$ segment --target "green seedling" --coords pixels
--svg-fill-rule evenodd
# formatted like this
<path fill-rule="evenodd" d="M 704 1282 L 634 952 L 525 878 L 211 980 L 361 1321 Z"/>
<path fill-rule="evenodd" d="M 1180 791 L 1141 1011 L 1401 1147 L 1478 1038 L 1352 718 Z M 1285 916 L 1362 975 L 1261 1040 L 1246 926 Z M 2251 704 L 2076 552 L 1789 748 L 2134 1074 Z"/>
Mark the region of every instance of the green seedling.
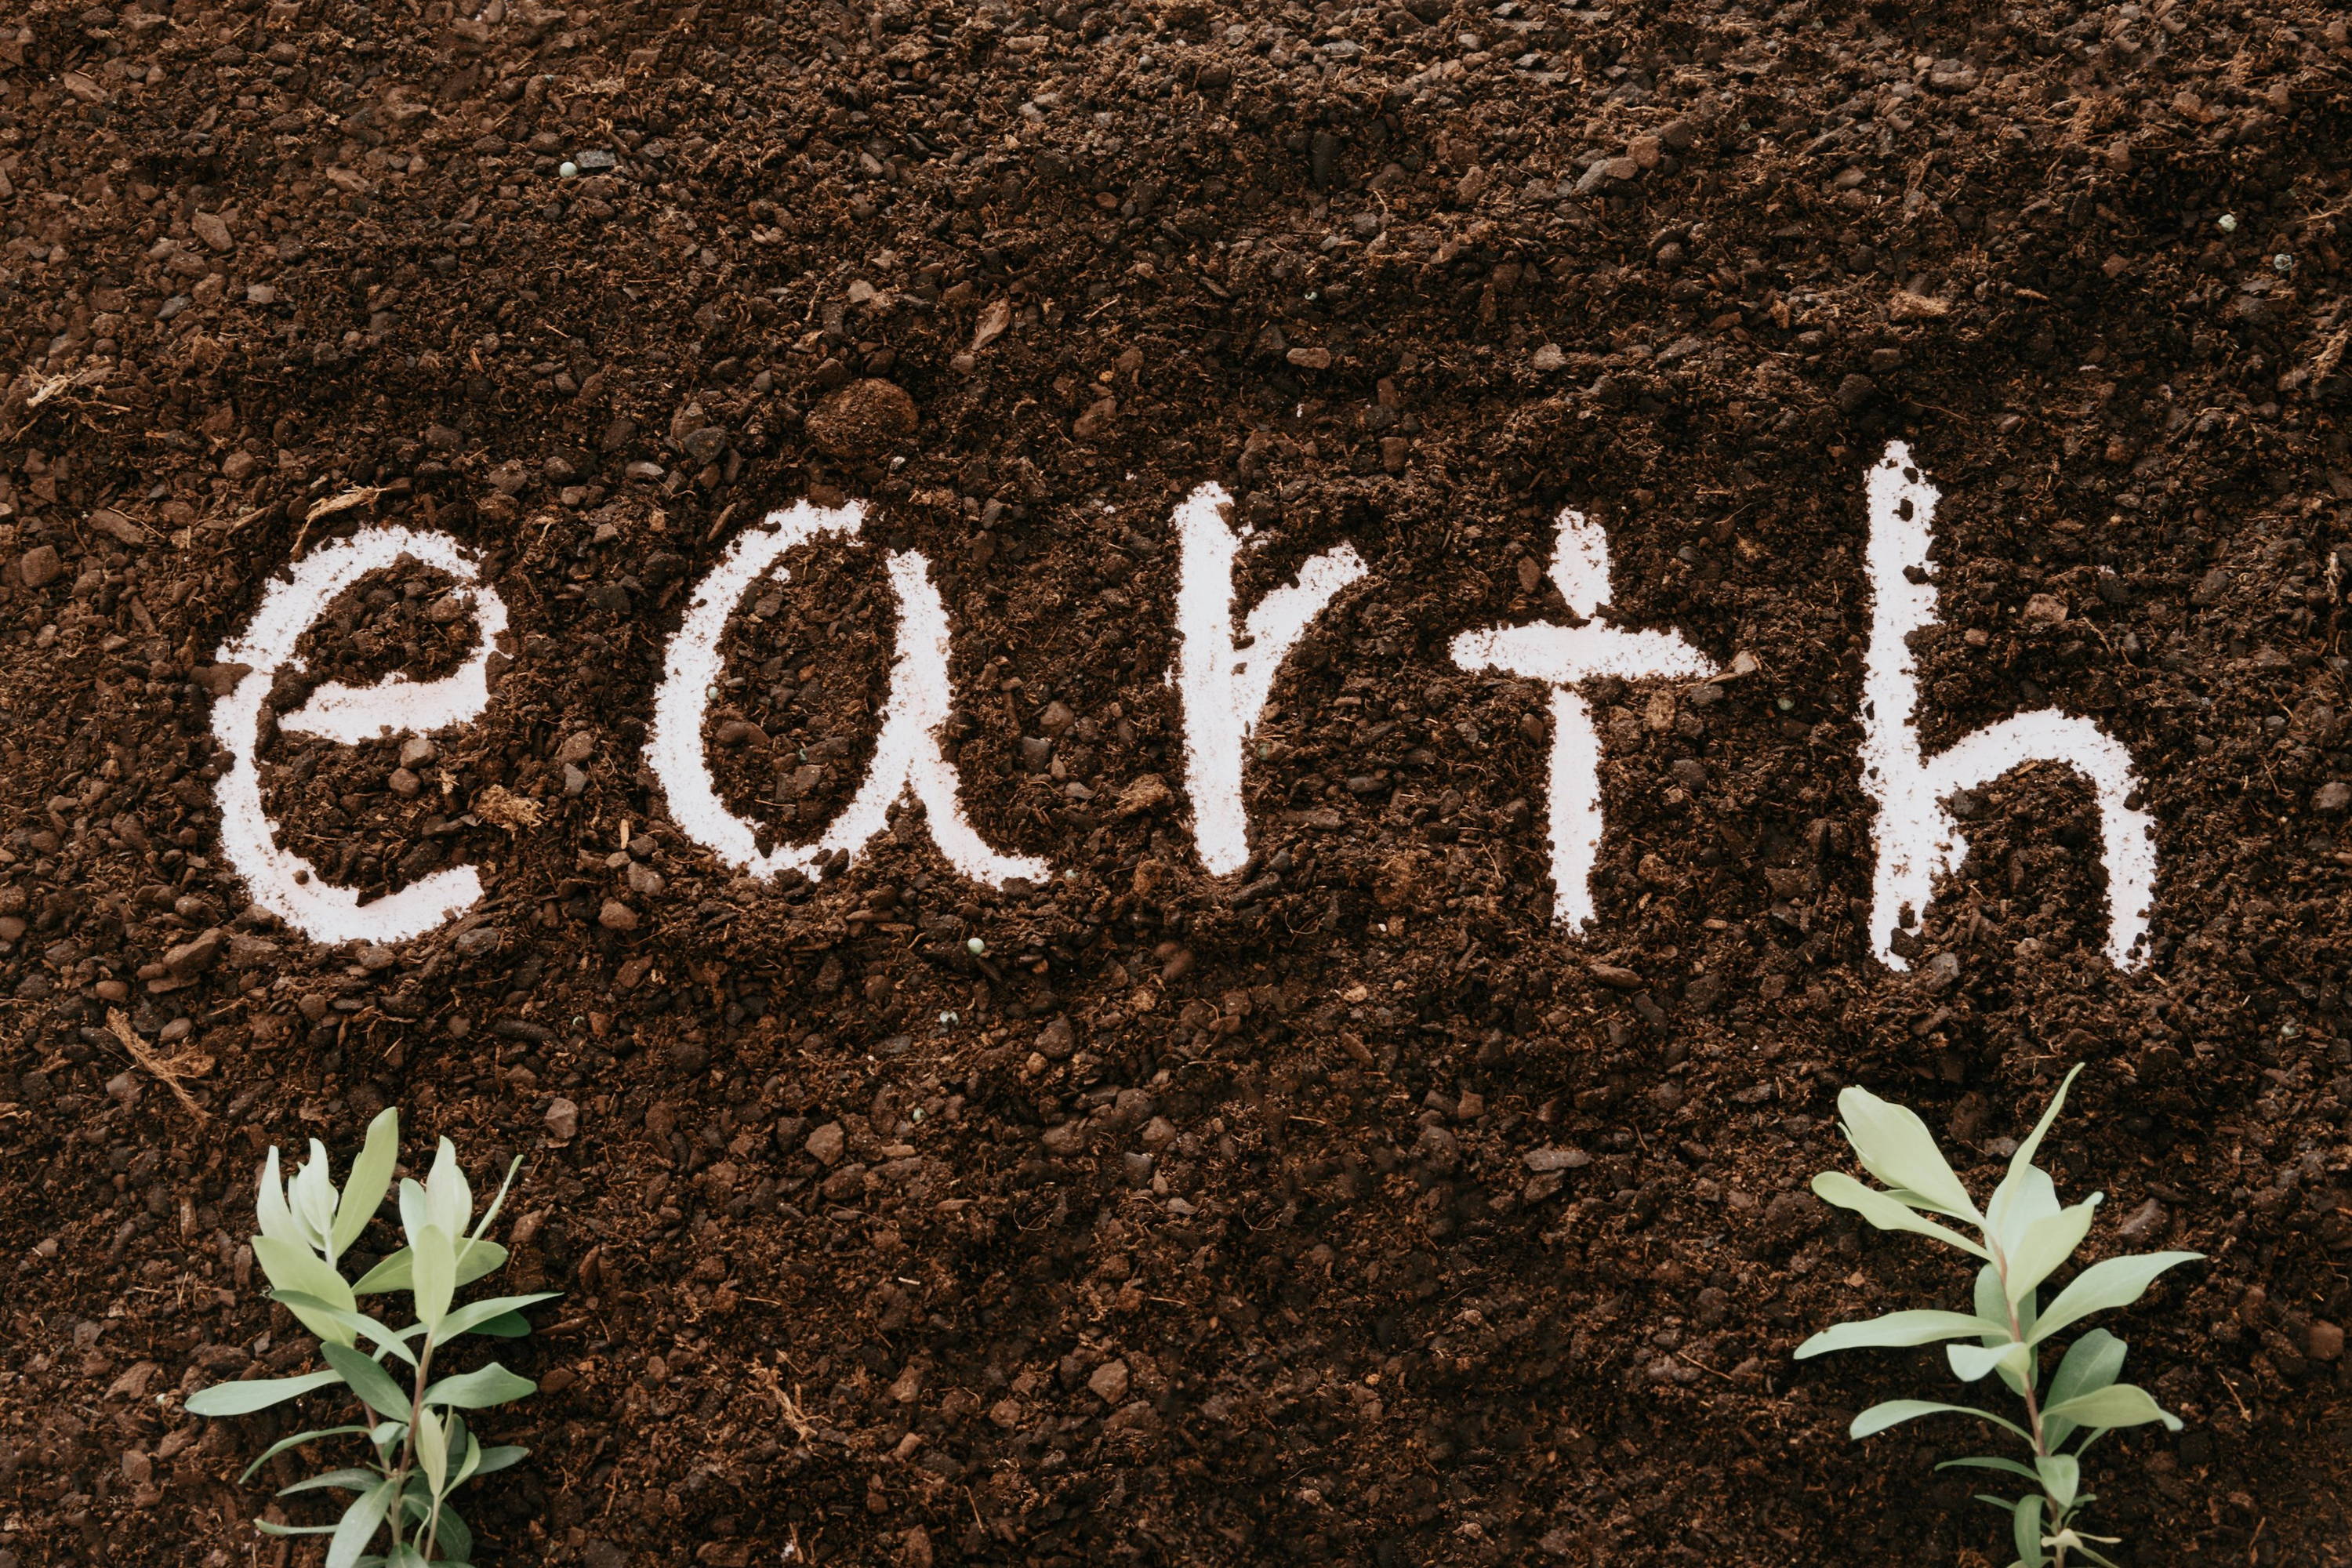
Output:
<path fill-rule="evenodd" d="M 481 1445 L 463 1416 L 533 1393 L 536 1385 L 493 1362 L 472 1371 L 435 1376 L 435 1361 L 461 1335 L 520 1338 L 530 1331 L 520 1310 L 553 1298 L 549 1292 L 455 1302 L 457 1290 L 502 1267 L 509 1253 L 486 1237 L 520 1164 L 517 1158 L 487 1211 L 474 1223 L 472 1192 L 446 1138 L 425 1182 L 401 1181 L 397 1205 L 408 1245 L 349 1282 L 338 1261 L 359 1238 L 389 1191 L 396 1161 L 399 1114 L 388 1109 L 374 1120 L 340 1194 L 331 1180 L 327 1152 L 318 1140 L 289 1184 L 281 1180 L 278 1151 L 272 1147 L 260 1179 L 253 1252 L 273 1287 L 269 1293 L 317 1337 L 325 1368 L 299 1375 L 215 1384 L 189 1396 L 186 1408 L 205 1417 L 249 1415 L 311 1392 L 341 1386 L 361 1405 L 358 1423 L 300 1432 L 276 1442 L 245 1470 L 242 1480 L 280 1452 L 323 1438 L 364 1438 L 371 1458 L 283 1487 L 278 1496 L 333 1489 L 353 1495 L 337 1524 L 299 1526 L 255 1521 L 268 1535 L 330 1535 L 324 1568 L 436 1568 L 470 1563 L 471 1532 L 446 1500 L 463 1483 L 516 1464 L 527 1449 Z M 359 1310 L 359 1297 L 408 1292 L 415 1321 L 396 1330 Z"/>
<path fill-rule="evenodd" d="M 1978 1494 L 1980 1500 L 2011 1514 L 2019 1568 L 2065 1568 L 2070 1555 L 2114 1568 L 2095 1544 L 2114 1544 L 2116 1538 L 2084 1534 L 2074 1520 L 2095 1497 L 2081 1490 L 2083 1452 L 2111 1429 L 2158 1422 L 2177 1432 L 2182 1424 L 2137 1385 L 2118 1382 L 2127 1347 L 2105 1329 L 2094 1329 L 2073 1342 L 2045 1383 L 2042 1364 L 2054 1335 L 2095 1312 L 2130 1305 L 2166 1270 L 2203 1255 L 2173 1250 L 2106 1258 L 2082 1270 L 2044 1307 L 2041 1289 L 2084 1241 L 2102 1194 L 2062 1208 L 2051 1178 L 2032 1161 L 2065 1099 L 2078 1065 L 2011 1160 L 2007 1174 L 1980 1213 L 1917 1115 L 1854 1087 L 1839 1095 L 1842 1127 L 1864 1168 L 1886 1186 L 1873 1188 L 1839 1171 L 1817 1174 L 1811 1188 L 1823 1201 L 1854 1211 L 1878 1228 L 1920 1234 L 1980 1259 L 1971 1311 L 1908 1310 L 1837 1325 L 1809 1339 L 1795 1352 L 1798 1360 L 1846 1349 L 1947 1343 L 1950 1369 L 1966 1383 L 1994 1374 L 2024 1404 L 2023 1424 L 1979 1408 L 1913 1398 L 1880 1403 L 1853 1418 L 1850 1436 L 1858 1440 L 1923 1415 L 1958 1412 L 2012 1433 L 2029 1450 L 2025 1459 L 1974 1456 L 1937 1466 L 1991 1470 L 2023 1478 L 2035 1489 L 2014 1500 Z M 1977 1231 L 1974 1240 L 1927 1215 L 1957 1220 Z"/>

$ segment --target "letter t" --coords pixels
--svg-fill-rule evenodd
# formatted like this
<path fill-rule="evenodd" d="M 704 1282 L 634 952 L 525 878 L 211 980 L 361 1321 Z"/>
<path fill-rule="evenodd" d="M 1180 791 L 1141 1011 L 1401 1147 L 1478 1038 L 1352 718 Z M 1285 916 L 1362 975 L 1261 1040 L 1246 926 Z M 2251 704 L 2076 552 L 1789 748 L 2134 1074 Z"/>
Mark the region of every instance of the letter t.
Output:
<path fill-rule="evenodd" d="M 1578 511 L 1561 512 L 1550 575 L 1570 609 L 1583 624 L 1574 626 L 1543 624 L 1494 627 L 1460 634 L 1451 646 L 1454 661 L 1465 669 L 1495 669 L 1552 685 L 1553 737 L 1548 803 L 1556 918 L 1578 929 L 1590 924 L 1597 910 L 1590 882 L 1602 832 L 1599 740 L 1587 702 L 1574 687 L 1591 679 L 1701 678 L 1715 672 L 1711 661 L 1675 633 L 1622 630 L 1603 626 L 1594 616 L 1610 594 L 1610 571 L 1606 536 Z"/>

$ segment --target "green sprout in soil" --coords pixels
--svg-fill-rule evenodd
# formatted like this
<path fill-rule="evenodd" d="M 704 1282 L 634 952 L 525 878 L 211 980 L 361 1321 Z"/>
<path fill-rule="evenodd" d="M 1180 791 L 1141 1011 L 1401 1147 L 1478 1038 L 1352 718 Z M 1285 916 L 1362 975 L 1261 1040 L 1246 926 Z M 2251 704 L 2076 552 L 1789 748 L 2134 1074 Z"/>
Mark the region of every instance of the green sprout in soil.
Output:
<path fill-rule="evenodd" d="M 493 1363 L 469 1372 L 434 1377 L 434 1362 L 461 1335 L 520 1338 L 530 1331 L 520 1310 L 556 1293 L 498 1297 L 457 1306 L 456 1291 L 503 1266 L 508 1251 L 485 1237 L 521 1163 L 516 1159 L 488 1210 L 474 1223 L 472 1192 L 446 1138 L 425 1181 L 402 1180 L 397 1205 L 408 1244 L 353 1281 L 346 1281 L 337 1261 L 357 1241 L 390 1190 L 397 1152 L 398 1112 L 388 1109 L 374 1120 L 340 1194 L 331 1181 L 327 1152 L 318 1141 L 290 1183 L 281 1182 L 278 1150 L 272 1147 L 260 1180 L 253 1251 L 273 1287 L 269 1294 L 316 1335 L 327 1368 L 296 1376 L 220 1384 L 191 1394 L 185 1407 L 205 1417 L 248 1415 L 316 1390 L 341 1385 L 362 1405 L 360 1423 L 297 1433 L 270 1446 L 239 1479 L 289 1448 L 330 1437 L 362 1436 L 372 1452 L 368 1464 L 329 1471 L 280 1489 L 279 1497 L 328 1489 L 354 1494 L 337 1524 L 306 1527 L 256 1521 L 265 1534 L 330 1536 L 324 1568 L 439 1568 L 470 1562 L 471 1534 L 446 1500 L 461 1484 L 518 1463 L 528 1451 L 513 1446 L 482 1447 L 459 1412 L 487 1409 L 532 1393 L 537 1385 Z M 410 1293 L 415 1321 L 397 1331 L 358 1310 L 358 1297 L 396 1291 Z M 399 1363 L 406 1387 L 387 1363 Z"/>
<path fill-rule="evenodd" d="M 1966 1383 L 1994 1373 L 2024 1403 L 2023 1425 L 1979 1408 L 1913 1398 L 1880 1403 L 1854 1417 L 1850 1435 L 1858 1440 L 1917 1416 L 1942 1412 L 1968 1415 L 2012 1433 L 2028 1449 L 2027 1460 L 1991 1457 L 1959 1458 L 1937 1467 L 1991 1469 L 2022 1478 L 2036 1489 L 2015 1501 L 1978 1493 L 1979 1499 L 2011 1514 L 2019 1568 L 2066 1568 L 2069 1554 L 2114 1568 L 2092 1543 L 2113 1544 L 2116 1539 L 2080 1532 L 2074 1516 L 2095 1497 L 2081 1490 L 2082 1454 L 2111 1429 L 2158 1422 L 2177 1432 L 2182 1424 L 2137 1385 L 2117 1382 L 2126 1353 L 2126 1342 L 2099 1328 L 2076 1340 L 2044 1383 L 2042 1363 L 2053 1335 L 2094 1313 L 2135 1303 L 2161 1273 L 2202 1254 L 2171 1251 L 2110 1258 L 2083 1270 L 2044 1307 L 2041 1289 L 2084 1242 L 2103 1194 L 2062 1208 L 2050 1176 L 2032 1163 L 2074 1080 L 2078 1064 L 2011 1160 L 2007 1175 L 1980 1213 L 1916 1114 L 1855 1087 L 1838 1098 L 1843 1128 L 1864 1169 L 1887 1185 L 1882 1191 L 1837 1171 L 1818 1174 L 1811 1188 L 1824 1201 L 1856 1212 L 1878 1228 L 1922 1234 L 1984 1261 L 1976 1281 L 1972 1311 L 1907 1310 L 1834 1326 L 1808 1339 L 1795 1352 L 1798 1359 L 1859 1347 L 1906 1347 L 1948 1341 L 1947 1356 L 1953 1372 Z M 1957 1219 L 1978 1231 L 1973 1240 L 1926 1215 Z"/>

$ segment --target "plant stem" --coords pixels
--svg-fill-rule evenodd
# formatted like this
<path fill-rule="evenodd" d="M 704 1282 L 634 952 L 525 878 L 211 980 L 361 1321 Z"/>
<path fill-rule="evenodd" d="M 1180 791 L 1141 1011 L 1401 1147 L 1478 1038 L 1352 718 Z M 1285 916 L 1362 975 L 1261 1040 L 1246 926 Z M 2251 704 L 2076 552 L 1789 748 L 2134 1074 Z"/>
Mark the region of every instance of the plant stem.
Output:
<path fill-rule="evenodd" d="M 2036 1357 L 2029 1349 L 2029 1361 L 2021 1378 L 2036 1459 L 2049 1457 L 2036 1389 Z M 2022 1343 L 2025 1336 L 2015 1302 L 2008 1300 L 2005 1262 L 1995 1250 L 1996 1264 L 2003 1281 L 2004 1300 L 2008 1301 L 2009 1328 L 2013 1339 Z M 2052 1534 L 2057 1533 L 2063 1525 L 2063 1510 L 2044 1487 L 2045 1517 Z M 2053 1559 L 2054 1568 L 2065 1568 L 2065 1546 L 2059 1545 Z"/>
<path fill-rule="evenodd" d="M 428 1333 L 421 1349 L 414 1385 L 411 1412 L 398 1468 L 394 1474 L 394 1494 L 389 1516 L 392 1525 L 392 1545 L 396 1548 L 402 1543 L 405 1483 L 414 1466 L 415 1424 L 423 1414 L 422 1397 L 425 1387 L 434 1346 Z"/>

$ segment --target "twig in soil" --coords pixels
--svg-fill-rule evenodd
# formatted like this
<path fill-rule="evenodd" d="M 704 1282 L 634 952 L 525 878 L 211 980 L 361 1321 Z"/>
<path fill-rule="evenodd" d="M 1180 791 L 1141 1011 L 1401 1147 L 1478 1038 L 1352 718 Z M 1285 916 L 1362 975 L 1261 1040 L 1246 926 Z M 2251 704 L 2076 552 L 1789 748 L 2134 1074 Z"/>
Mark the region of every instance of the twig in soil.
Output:
<path fill-rule="evenodd" d="M 209 1120 L 209 1114 L 194 1099 L 180 1080 L 178 1061 L 168 1061 L 154 1055 L 140 1038 L 121 1009 L 110 1009 L 107 1016 L 108 1027 L 137 1064 L 164 1084 L 186 1110 L 201 1121 Z"/>
<path fill-rule="evenodd" d="M 751 1368 L 753 1378 L 763 1385 L 779 1405 L 783 1419 L 803 1443 L 808 1442 L 816 1430 L 797 1398 L 798 1389 L 790 1394 L 785 1393 L 774 1368 L 755 1363 Z"/>

